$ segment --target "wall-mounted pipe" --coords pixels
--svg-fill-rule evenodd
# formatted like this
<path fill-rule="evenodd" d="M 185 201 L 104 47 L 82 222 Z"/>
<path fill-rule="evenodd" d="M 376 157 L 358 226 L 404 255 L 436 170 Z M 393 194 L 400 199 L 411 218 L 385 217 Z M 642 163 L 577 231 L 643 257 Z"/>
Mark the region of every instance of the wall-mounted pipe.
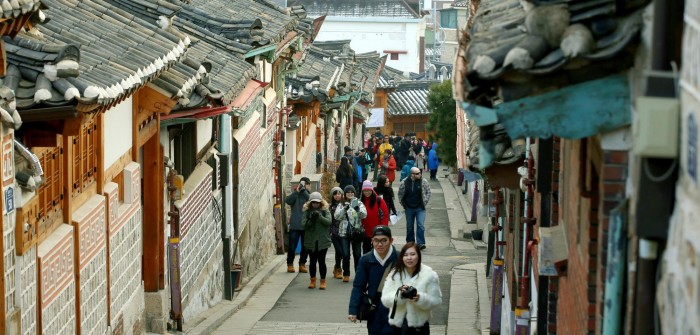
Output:
<path fill-rule="evenodd" d="M 21 187 L 23 187 L 32 190 L 32 191 L 38 188 L 43 184 L 44 180 L 44 173 L 39 158 L 33 153 L 25 146 L 21 143 L 18 140 L 14 139 L 14 147 L 17 152 L 28 161 L 32 169 L 33 174 L 31 176 L 18 173 L 16 177 Z"/>

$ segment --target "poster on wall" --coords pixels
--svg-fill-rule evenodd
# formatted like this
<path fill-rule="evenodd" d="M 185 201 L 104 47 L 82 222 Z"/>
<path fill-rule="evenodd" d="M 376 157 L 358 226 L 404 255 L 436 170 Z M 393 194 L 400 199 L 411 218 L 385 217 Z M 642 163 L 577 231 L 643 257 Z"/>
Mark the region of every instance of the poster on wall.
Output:
<path fill-rule="evenodd" d="M 366 127 L 370 128 L 375 127 L 384 127 L 385 123 L 384 122 L 384 109 L 382 108 L 371 108 L 369 109 L 370 113 L 370 116 L 368 121 Z"/>

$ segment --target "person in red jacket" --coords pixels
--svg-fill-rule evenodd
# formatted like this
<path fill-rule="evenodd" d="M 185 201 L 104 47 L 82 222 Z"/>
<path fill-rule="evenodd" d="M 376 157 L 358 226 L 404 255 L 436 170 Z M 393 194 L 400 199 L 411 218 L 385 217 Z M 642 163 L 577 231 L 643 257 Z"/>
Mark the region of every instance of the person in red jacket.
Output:
<path fill-rule="evenodd" d="M 362 193 L 361 200 L 366 208 L 367 214 L 366 218 L 362 219 L 362 223 L 365 229 L 365 237 L 363 243 L 363 253 L 371 252 L 372 246 L 371 242 L 373 229 L 379 225 L 387 226 L 389 222 L 389 211 L 385 202 L 382 198 L 377 196 L 376 192 L 374 191 L 372 182 L 368 180 L 365 180 L 362 185 Z"/>
<path fill-rule="evenodd" d="M 382 159 L 381 168 L 381 174 L 386 175 L 390 182 L 390 185 L 392 185 L 395 178 L 395 173 L 397 166 L 397 164 L 392 152 L 390 149 L 386 149 Z"/>

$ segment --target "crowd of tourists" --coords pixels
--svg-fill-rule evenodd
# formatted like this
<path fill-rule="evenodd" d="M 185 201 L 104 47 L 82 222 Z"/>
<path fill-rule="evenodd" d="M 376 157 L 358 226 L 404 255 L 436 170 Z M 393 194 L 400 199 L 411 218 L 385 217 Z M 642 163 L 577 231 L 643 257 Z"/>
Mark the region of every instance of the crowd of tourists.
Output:
<path fill-rule="evenodd" d="M 332 277 L 350 283 L 352 257 L 354 277 L 348 313 L 349 321 L 367 320 L 368 334 L 429 334 L 430 310 L 441 303 L 441 295 L 437 273 L 421 262 L 421 251 L 426 248 L 424 223 L 427 205 L 431 195 L 430 184 L 422 175 L 423 171 L 430 170 L 430 180 L 435 180 L 438 164 L 435 142 L 429 147 L 424 140 L 407 135 L 403 137 L 373 135 L 365 142 L 365 146 L 355 151 L 346 145 L 336 173 L 337 186 L 332 188 L 327 201 L 320 192 L 311 192 L 310 180 L 303 176 L 286 200 L 291 210 L 289 225 L 289 240 L 286 271 L 293 273 L 297 243 L 301 243 L 298 272 L 310 275 L 309 289 L 325 290 L 327 277 L 326 255 L 332 245 L 334 254 Z M 407 232 L 406 243 L 398 252 L 394 246 L 390 225 L 398 221 L 397 201 L 405 212 Z M 392 189 L 398 170 L 399 175 L 398 195 Z M 373 171 L 376 187 L 368 176 Z"/>

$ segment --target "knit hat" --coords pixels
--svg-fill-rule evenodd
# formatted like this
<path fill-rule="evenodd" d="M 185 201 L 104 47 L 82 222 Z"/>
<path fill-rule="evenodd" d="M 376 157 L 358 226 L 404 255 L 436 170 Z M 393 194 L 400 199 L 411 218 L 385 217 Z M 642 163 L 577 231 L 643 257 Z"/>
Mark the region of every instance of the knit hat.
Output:
<path fill-rule="evenodd" d="M 365 180 L 362 185 L 362 191 L 367 190 L 373 190 L 373 185 L 371 181 L 367 180 Z"/>
<path fill-rule="evenodd" d="M 354 187 L 355 186 L 349 185 L 347 185 L 344 189 L 344 194 L 349 193 L 349 192 L 356 193 L 356 191 Z"/>
<path fill-rule="evenodd" d="M 385 236 L 392 239 L 392 235 L 391 230 L 388 226 L 384 225 L 378 225 L 373 229 L 373 233 L 372 235 L 373 237 L 378 236 Z"/>
<path fill-rule="evenodd" d="M 343 189 L 340 189 L 342 188 L 336 186 L 331 189 L 331 195 L 336 195 L 334 194 L 339 193 L 344 194 Z"/>
<path fill-rule="evenodd" d="M 322 202 L 322 195 L 318 192 L 314 192 L 310 194 L 309 199 L 310 202 Z"/>

